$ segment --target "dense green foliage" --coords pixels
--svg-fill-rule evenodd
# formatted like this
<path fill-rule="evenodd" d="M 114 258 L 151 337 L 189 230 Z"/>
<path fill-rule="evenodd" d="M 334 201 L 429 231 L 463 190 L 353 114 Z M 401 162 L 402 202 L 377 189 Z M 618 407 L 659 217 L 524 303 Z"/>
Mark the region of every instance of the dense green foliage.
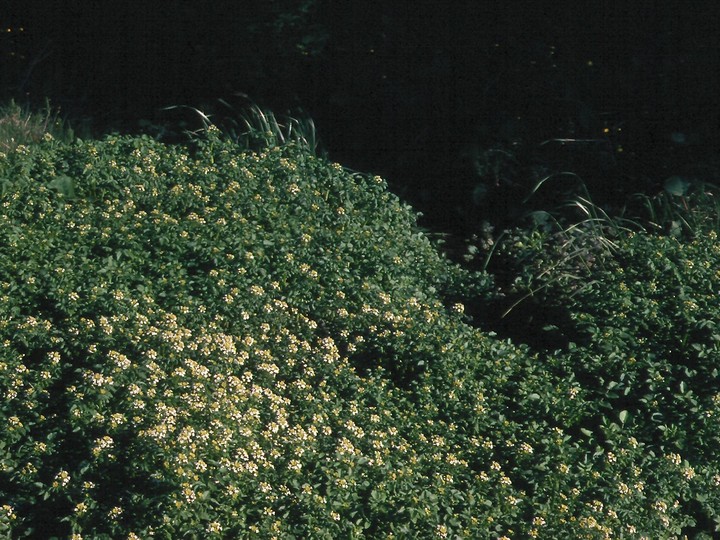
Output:
<path fill-rule="evenodd" d="M 314 156 L 307 147 L 292 141 L 249 152 L 211 129 L 190 148 L 164 145 L 149 138 L 109 137 L 101 141 L 63 143 L 51 138 L 0 155 L 0 390 L 6 397 L 0 409 L 0 533 L 13 538 L 439 538 L 663 538 L 712 529 L 720 503 L 720 465 L 716 441 L 720 398 L 716 320 L 720 262 L 714 236 L 688 241 L 623 233 L 610 252 L 599 242 L 584 242 L 600 263 L 576 266 L 587 287 L 565 288 L 568 271 L 541 264 L 528 286 L 542 280 L 571 315 L 573 343 L 566 350 L 540 351 L 504 340 L 464 316 L 463 297 L 478 310 L 495 294 L 488 275 L 468 273 L 441 256 L 415 225 L 415 213 L 387 191 L 383 179 L 355 174 Z M 545 250 L 547 236 L 527 234 L 514 249 Z"/>

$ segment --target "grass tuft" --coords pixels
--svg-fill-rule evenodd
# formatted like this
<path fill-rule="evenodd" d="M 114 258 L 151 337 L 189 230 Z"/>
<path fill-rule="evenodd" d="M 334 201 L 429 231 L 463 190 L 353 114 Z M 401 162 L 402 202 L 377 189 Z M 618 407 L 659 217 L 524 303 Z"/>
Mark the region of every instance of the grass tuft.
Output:
<path fill-rule="evenodd" d="M 15 150 L 18 146 L 37 143 L 48 135 L 69 143 L 74 137 L 74 133 L 61 119 L 58 111 L 52 109 L 48 100 L 44 109 L 39 112 L 32 112 L 27 108 L 22 107 L 12 99 L 8 104 L 0 107 L 0 151 L 7 153 Z"/>

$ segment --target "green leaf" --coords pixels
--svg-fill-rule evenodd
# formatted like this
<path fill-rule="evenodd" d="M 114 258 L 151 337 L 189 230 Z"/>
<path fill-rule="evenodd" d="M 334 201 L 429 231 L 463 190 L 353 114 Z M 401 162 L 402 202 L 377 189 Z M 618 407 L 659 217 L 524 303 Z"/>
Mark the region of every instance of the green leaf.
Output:
<path fill-rule="evenodd" d="M 619 419 L 622 424 L 626 424 L 625 423 L 629 415 L 628 411 L 626 410 L 624 410 L 619 413 Z"/>
<path fill-rule="evenodd" d="M 679 196 L 684 196 L 687 192 L 690 185 L 690 182 L 684 178 L 679 176 L 671 176 L 665 180 L 664 185 L 664 190 L 668 193 L 672 195 Z"/>
<path fill-rule="evenodd" d="M 669 234 L 672 237 L 676 238 L 680 237 L 680 236 L 682 232 L 682 226 L 681 222 L 677 220 L 673 220 L 670 227 Z"/>
<path fill-rule="evenodd" d="M 67 198 L 74 198 L 75 196 L 74 185 L 72 179 L 67 176 L 63 175 L 57 177 L 48 184 L 49 187 L 56 190 L 61 194 Z"/>

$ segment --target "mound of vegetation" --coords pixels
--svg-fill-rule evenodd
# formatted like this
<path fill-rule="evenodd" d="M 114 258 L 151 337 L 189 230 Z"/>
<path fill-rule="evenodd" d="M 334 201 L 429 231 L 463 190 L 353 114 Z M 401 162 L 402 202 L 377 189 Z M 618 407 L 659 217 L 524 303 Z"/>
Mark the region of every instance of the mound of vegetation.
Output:
<path fill-rule="evenodd" d="M 0 533 L 12 538 L 547 538 L 668 537 L 708 528 L 720 503 L 720 475 L 712 426 L 720 412 L 712 292 L 720 262 L 711 244 L 674 245 L 670 252 L 641 236 L 627 236 L 614 270 L 589 278 L 596 283 L 570 305 L 589 343 L 552 354 L 518 346 L 470 324 L 459 301 L 463 295 L 478 308 L 492 295 L 492 280 L 449 263 L 417 228 L 413 211 L 388 192 L 383 179 L 352 173 L 315 155 L 300 139 L 281 143 L 269 132 L 261 149 L 247 150 L 211 127 L 189 147 L 165 145 L 146 137 L 108 137 L 100 141 L 59 142 L 51 136 L 0 155 L 0 391 L 5 395 L 0 414 Z M 697 252 L 711 262 L 695 261 L 694 274 L 681 272 Z M 603 282 L 618 292 L 604 295 Z"/>

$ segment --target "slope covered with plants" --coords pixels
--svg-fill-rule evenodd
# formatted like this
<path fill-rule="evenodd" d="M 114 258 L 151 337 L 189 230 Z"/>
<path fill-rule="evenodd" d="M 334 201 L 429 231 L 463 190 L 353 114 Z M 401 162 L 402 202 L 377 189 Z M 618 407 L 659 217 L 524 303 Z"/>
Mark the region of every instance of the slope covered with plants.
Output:
<path fill-rule="evenodd" d="M 720 405 L 714 324 L 720 259 L 710 237 L 688 243 L 628 233 L 585 277 L 590 286 L 563 300 L 576 325 L 572 334 L 588 336 L 564 350 L 540 351 L 502 339 L 464 314 L 463 301 L 478 311 L 496 295 L 489 275 L 469 272 L 448 261 L 416 226 L 414 211 L 388 192 L 383 179 L 353 173 L 314 155 L 307 141 L 268 132 L 254 151 L 210 128 L 188 146 L 169 146 L 146 137 L 108 137 L 102 140 L 62 142 L 49 135 L 31 145 L 17 145 L 0 156 L 0 391 L 5 396 L 0 413 L 0 533 L 12 538 L 545 538 L 672 537 L 690 531 L 710 531 L 720 500 L 720 467 L 714 440 Z"/>

